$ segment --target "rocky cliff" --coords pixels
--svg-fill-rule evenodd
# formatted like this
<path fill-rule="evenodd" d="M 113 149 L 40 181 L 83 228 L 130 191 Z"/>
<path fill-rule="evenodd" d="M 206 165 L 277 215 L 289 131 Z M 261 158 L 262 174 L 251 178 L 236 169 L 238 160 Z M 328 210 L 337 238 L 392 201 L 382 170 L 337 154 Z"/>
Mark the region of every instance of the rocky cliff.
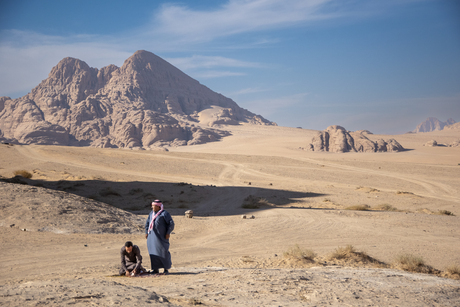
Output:
<path fill-rule="evenodd" d="M 64 58 L 51 71 L 48 78 L 44 80 L 27 95 L 17 99 L 6 97 L 0 97 L 0 140 L 9 142 L 25 144 L 46 144 L 84 146 L 130 148 L 153 148 L 166 145 L 174 146 L 198 144 L 217 140 L 229 134 L 225 129 L 217 129 L 217 125 L 247 123 L 269 125 L 275 124 L 238 106 L 234 101 L 209 89 L 159 57 L 147 51 L 137 51 L 119 67 L 112 65 L 99 69 L 89 67 L 85 62 L 74 58 Z M 201 120 L 203 112 L 207 112 L 206 121 Z"/>

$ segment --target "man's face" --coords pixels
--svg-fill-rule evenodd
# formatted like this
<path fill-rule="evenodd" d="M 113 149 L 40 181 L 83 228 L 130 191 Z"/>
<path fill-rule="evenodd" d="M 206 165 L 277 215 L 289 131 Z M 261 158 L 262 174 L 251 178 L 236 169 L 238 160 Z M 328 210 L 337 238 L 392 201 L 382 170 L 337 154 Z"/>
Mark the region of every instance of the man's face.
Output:
<path fill-rule="evenodd" d="M 127 253 L 131 253 L 133 248 L 133 246 L 129 246 L 131 247 L 125 247 L 125 249 Z"/>
<path fill-rule="evenodd" d="M 152 210 L 153 208 L 154 212 L 158 212 L 160 210 L 160 206 L 154 203 L 152 205 Z"/>

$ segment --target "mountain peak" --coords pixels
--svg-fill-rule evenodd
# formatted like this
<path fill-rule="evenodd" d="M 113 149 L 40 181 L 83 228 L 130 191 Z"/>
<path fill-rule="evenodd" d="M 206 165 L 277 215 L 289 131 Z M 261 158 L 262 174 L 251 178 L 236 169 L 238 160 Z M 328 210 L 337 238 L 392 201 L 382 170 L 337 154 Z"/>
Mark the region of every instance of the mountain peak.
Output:
<path fill-rule="evenodd" d="M 139 50 L 126 60 L 121 68 L 111 65 L 98 69 L 89 67 L 84 61 L 69 57 L 62 59 L 51 71 L 48 78 L 44 80 L 27 95 L 13 100 L 3 99 L 1 106 L 3 110 L 0 114 L 0 139 L 23 144 L 51 144 L 100 147 L 141 148 L 153 148 L 167 145 L 172 146 L 197 144 L 218 140 L 230 133 L 224 129 L 215 129 L 216 125 L 247 123 L 267 125 L 277 125 L 240 107 L 233 100 L 214 92 L 153 53 L 143 50 Z"/>
<path fill-rule="evenodd" d="M 443 122 L 438 119 L 434 117 L 428 117 L 425 121 L 419 124 L 413 132 L 417 133 L 420 132 L 428 132 L 440 130 L 443 130 L 445 126 L 451 125 L 457 123 L 451 118 L 450 118 L 445 122 Z"/>

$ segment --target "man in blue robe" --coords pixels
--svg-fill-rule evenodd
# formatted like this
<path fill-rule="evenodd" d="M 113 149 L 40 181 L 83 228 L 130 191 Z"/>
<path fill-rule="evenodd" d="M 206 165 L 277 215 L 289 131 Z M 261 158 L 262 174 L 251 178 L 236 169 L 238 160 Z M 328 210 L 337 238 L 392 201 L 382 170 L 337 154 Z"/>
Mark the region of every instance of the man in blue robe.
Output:
<path fill-rule="evenodd" d="M 171 233 L 174 229 L 174 222 L 170 214 L 165 210 L 163 205 L 160 200 L 155 200 L 152 204 L 152 211 L 149 215 L 145 224 L 145 230 L 148 250 L 150 255 L 151 267 L 154 273 L 159 273 L 159 269 L 163 267 L 165 275 L 167 274 L 172 265 L 169 249 L 170 244 L 169 239 Z"/>

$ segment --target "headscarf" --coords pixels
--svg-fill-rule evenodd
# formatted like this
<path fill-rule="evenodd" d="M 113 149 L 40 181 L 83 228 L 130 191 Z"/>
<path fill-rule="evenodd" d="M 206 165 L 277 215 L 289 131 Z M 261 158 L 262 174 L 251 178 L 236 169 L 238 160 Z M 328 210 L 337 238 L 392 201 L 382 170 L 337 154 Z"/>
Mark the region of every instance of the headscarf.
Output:
<path fill-rule="evenodd" d="M 153 204 L 158 205 L 160 205 L 160 209 L 161 208 L 152 218 L 149 225 L 148 233 L 150 233 L 152 231 L 155 219 L 157 218 L 164 209 L 162 208 L 164 207 L 161 201 L 157 199 L 152 202 L 152 206 Z"/>

